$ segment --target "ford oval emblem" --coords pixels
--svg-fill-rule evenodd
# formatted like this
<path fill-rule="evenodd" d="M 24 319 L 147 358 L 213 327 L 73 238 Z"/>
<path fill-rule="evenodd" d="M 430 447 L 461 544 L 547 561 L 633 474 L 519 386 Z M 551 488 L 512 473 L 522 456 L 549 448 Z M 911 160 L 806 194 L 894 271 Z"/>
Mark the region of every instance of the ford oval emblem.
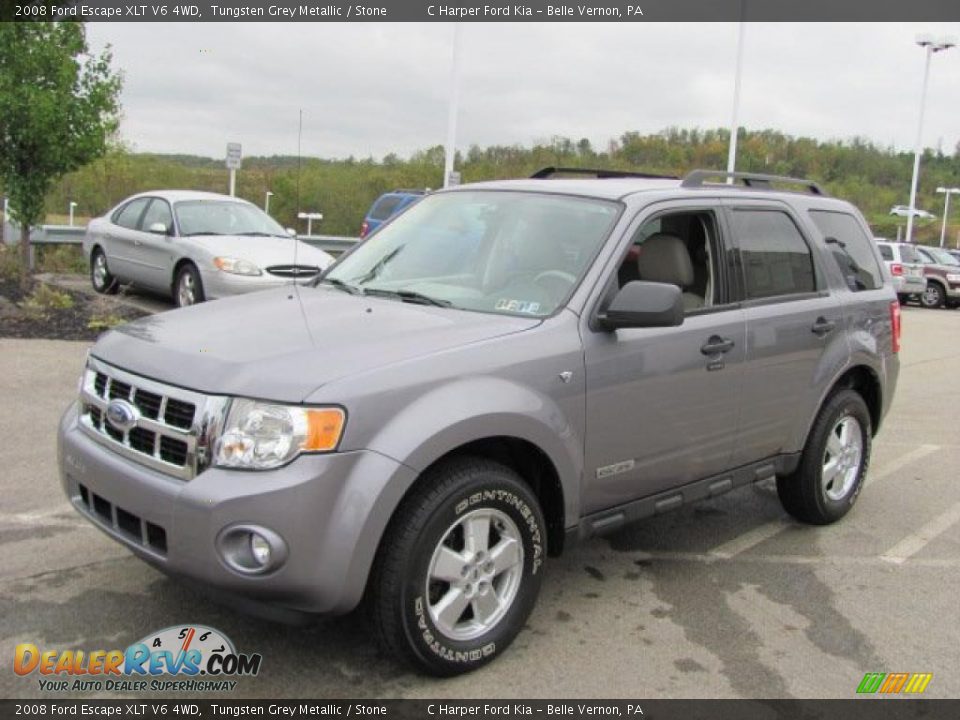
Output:
<path fill-rule="evenodd" d="M 113 399 L 107 406 L 105 414 L 108 422 L 116 429 L 120 431 L 127 432 L 136 426 L 138 420 L 139 414 L 135 406 L 123 399 Z"/>

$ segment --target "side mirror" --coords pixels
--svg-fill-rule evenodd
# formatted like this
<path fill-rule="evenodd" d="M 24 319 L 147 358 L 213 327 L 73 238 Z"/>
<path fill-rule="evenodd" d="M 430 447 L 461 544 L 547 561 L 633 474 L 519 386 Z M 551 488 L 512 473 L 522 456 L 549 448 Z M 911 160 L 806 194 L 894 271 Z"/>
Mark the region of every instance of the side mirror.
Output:
<path fill-rule="evenodd" d="M 163 235 L 165 236 L 169 234 L 168 226 L 161 222 L 157 222 L 150 225 L 148 229 L 149 232 L 155 234 Z"/>
<path fill-rule="evenodd" d="M 285 228 L 286 233 L 291 237 L 296 238 L 297 236 L 297 232 L 295 229 L 291 228 L 287 227 L 289 228 Z"/>
<path fill-rule="evenodd" d="M 599 319 L 603 327 L 613 330 L 619 328 L 672 327 L 682 325 L 684 315 L 684 306 L 680 288 L 672 284 L 642 281 L 631 281 L 621 288 Z"/>

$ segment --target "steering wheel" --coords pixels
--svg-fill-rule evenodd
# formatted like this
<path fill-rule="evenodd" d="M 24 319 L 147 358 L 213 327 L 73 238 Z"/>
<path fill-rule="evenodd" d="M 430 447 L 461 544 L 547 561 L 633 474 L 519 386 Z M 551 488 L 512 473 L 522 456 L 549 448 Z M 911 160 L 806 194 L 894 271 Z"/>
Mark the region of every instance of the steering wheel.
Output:
<path fill-rule="evenodd" d="M 576 281 L 576 277 L 568 272 L 553 269 L 541 272 L 534 277 L 532 282 L 544 288 L 558 299 L 562 298 L 567 291 Z"/>

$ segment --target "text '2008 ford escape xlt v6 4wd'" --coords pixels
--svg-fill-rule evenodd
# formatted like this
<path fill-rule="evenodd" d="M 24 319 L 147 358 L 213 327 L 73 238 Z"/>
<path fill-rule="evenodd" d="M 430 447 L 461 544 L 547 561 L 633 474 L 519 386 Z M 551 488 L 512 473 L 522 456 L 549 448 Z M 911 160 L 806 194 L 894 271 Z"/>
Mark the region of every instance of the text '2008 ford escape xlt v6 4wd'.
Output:
<path fill-rule="evenodd" d="M 387 648 L 428 673 L 453 674 L 479 667 L 503 651 L 521 629 L 537 598 L 547 559 L 573 541 L 774 475 L 784 508 L 801 521 L 825 525 L 842 517 L 858 499 L 874 436 L 893 396 L 898 370 L 900 308 L 864 221 L 856 209 L 805 181 L 737 174 L 735 186 L 706 181 L 714 175 L 697 170 L 681 180 L 606 172 L 563 178 L 545 171 L 530 179 L 467 185 L 429 195 L 341 259 L 309 288 L 292 286 L 138 320 L 103 336 L 90 352 L 78 401 L 65 412 L 58 435 L 64 490 L 80 513 L 150 564 L 252 604 L 305 613 L 345 613 L 366 599 L 373 626 Z"/>

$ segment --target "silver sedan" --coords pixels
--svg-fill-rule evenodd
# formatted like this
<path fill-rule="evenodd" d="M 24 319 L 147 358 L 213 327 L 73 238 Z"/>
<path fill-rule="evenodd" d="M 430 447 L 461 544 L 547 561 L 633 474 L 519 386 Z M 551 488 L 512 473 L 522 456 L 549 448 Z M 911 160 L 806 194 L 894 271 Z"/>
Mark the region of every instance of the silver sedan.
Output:
<path fill-rule="evenodd" d="M 255 291 L 312 278 L 334 261 L 332 256 L 293 237 L 258 207 L 238 198 L 206 192 L 165 190 L 139 194 L 125 200 L 105 215 L 90 221 L 83 242 L 83 249 L 90 266 L 91 282 L 96 292 L 107 293 L 115 292 L 119 284 L 132 283 L 137 286 L 171 295 L 178 306 L 187 306 L 208 299 Z"/>

